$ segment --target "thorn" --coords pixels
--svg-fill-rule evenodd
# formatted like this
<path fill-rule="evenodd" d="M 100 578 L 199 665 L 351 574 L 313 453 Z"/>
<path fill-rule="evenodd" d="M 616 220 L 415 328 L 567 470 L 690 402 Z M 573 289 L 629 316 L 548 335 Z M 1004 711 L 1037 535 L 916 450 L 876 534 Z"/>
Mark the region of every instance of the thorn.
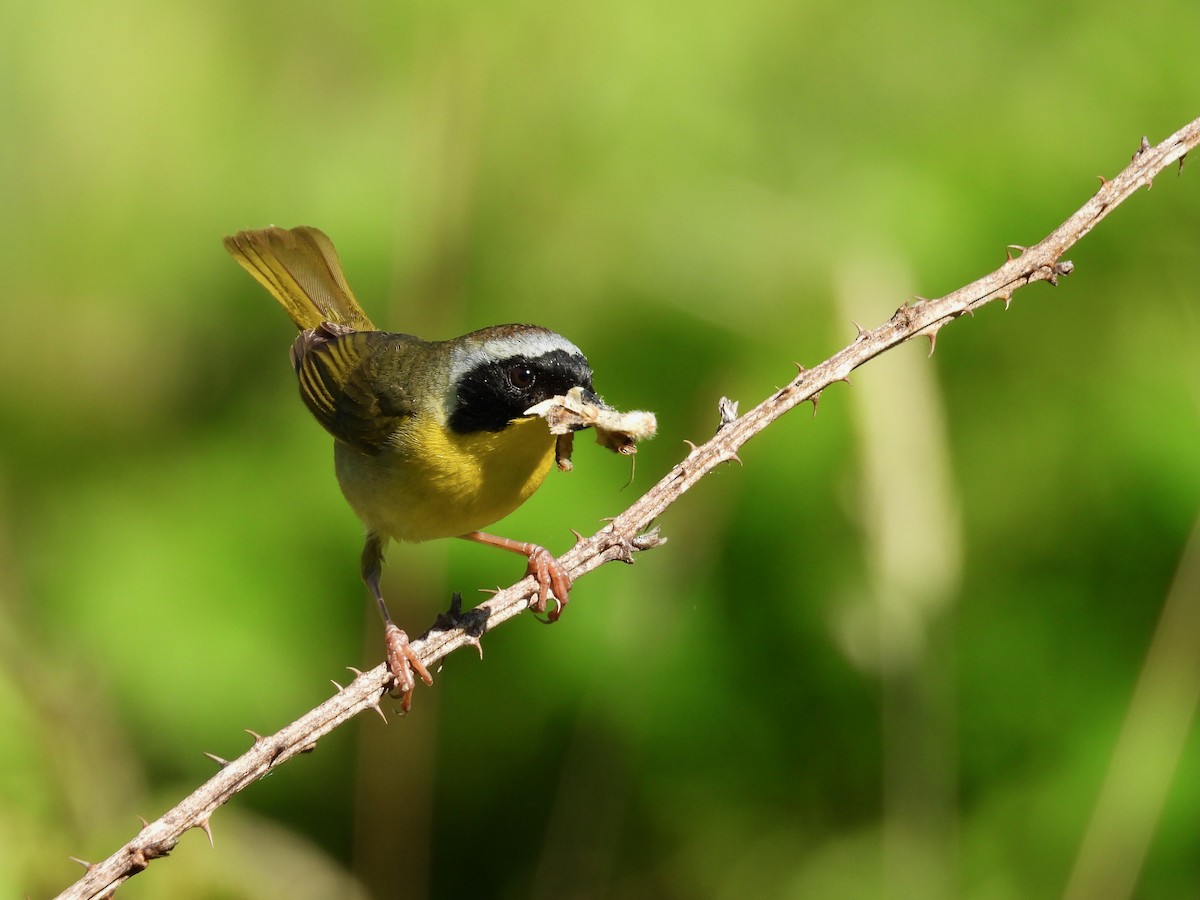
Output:
<path fill-rule="evenodd" d="M 1150 144 L 1147 137 L 1142 136 L 1139 148 L 1130 160 L 1135 159 L 1139 156 L 1150 150 Z"/>
<path fill-rule="evenodd" d="M 1097 177 L 1100 181 L 1102 185 L 1102 189 L 1108 188 L 1111 184 L 1111 181 L 1102 175 L 1098 175 Z"/>
<path fill-rule="evenodd" d="M 575 545 L 577 546 L 580 544 L 585 542 L 586 538 L 578 531 L 574 529 L 569 529 L 575 539 Z"/>
<path fill-rule="evenodd" d="M 809 398 L 812 404 L 813 410 L 813 417 L 815 418 L 817 411 L 821 393 L 822 392 L 818 391 Z"/>
<path fill-rule="evenodd" d="M 855 321 L 851 320 L 857 330 L 855 341 L 860 341 L 864 339 L 867 334 L 867 331 Z"/>
<path fill-rule="evenodd" d="M 475 647 L 481 661 L 483 658 L 483 649 L 482 644 L 478 636 L 467 634 L 469 635 L 465 635 L 465 643 L 469 646 Z"/>
<path fill-rule="evenodd" d="M 221 767 L 223 768 L 229 765 L 229 760 L 223 758 L 215 754 L 206 751 L 202 754 L 215 762 Z"/>
<path fill-rule="evenodd" d="M 206 817 L 195 824 L 195 827 L 202 829 L 207 836 L 210 844 L 210 848 L 215 849 L 213 834 L 211 828 L 211 821 L 210 817 Z"/>
<path fill-rule="evenodd" d="M 83 866 L 85 869 L 90 870 L 93 864 L 77 857 L 73 856 L 68 856 L 68 859 Z"/>
<path fill-rule="evenodd" d="M 940 330 L 940 326 L 939 326 L 925 332 L 924 336 L 929 340 L 929 350 L 928 357 L 932 357 L 935 351 L 938 331 Z"/>
<path fill-rule="evenodd" d="M 797 375 L 803 374 L 807 370 L 805 366 L 797 362 L 793 363 L 797 370 Z"/>
<path fill-rule="evenodd" d="M 263 741 L 264 737 L 260 734 L 253 730 L 249 729 L 244 729 L 244 731 L 252 737 L 255 745 L 257 745 Z"/>
<path fill-rule="evenodd" d="M 688 445 L 689 449 L 688 457 L 689 459 L 697 453 L 699 448 L 694 442 L 688 439 L 684 439 L 684 443 Z"/>
<path fill-rule="evenodd" d="M 1012 291 L 1001 294 L 1000 296 L 1004 303 L 1004 309 L 1008 310 L 1011 304 L 1012 300 Z"/>
<path fill-rule="evenodd" d="M 744 464 L 740 457 L 736 451 L 730 451 L 726 457 L 726 462 L 735 462 L 744 467 Z"/>
<path fill-rule="evenodd" d="M 927 298 L 923 297 L 919 295 L 914 295 L 913 299 L 917 305 L 927 303 L 931 301 Z"/>
<path fill-rule="evenodd" d="M 835 381 L 847 383 L 845 384 L 852 386 L 851 380 L 848 374 L 839 378 L 835 379 Z"/>
<path fill-rule="evenodd" d="M 137 817 L 141 824 L 142 828 L 148 827 L 150 823 L 142 816 L 139 814 L 135 816 Z"/>
<path fill-rule="evenodd" d="M 1012 261 L 1014 258 L 1012 254 L 1014 250 L 1019 251 L 1020 255 L 1028 252 L 1028 248 L 1022 245 L 1011 244 L 1006 246 L 1006 256 L 1008 261 Z"/>
<path fill-rule="evenodd" d="M 379 715 L 385 724 L 389 724 L 385 714 L 380 705 L 378 698 L 370 705 Z"/>

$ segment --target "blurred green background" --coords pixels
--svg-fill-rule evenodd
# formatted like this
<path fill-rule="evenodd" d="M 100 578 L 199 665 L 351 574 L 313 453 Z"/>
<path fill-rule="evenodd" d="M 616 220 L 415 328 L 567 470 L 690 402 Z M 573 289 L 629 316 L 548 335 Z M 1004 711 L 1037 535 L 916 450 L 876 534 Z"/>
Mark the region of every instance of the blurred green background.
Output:
<path fill-rule="evenodd" d="M 561 549 L 630 502 L 715 427 L 721 394 L 749 405 L 850 340 L 913 295 L 938 296 L 997 266 L 1008 243 L 1035 243 L 1129 161 L 1143 133 L 1155 143 L 1200 113 L 1200 6 L 1187 0 L 1061 6 L 796 2 L 428 3 L 16 2 L 0 12 L 0 260 L 4 274 L 0 409 L 0 895 L 47 897 L 79 876 L 73 856 L 101 860 L 212 773 L 202 750 L 229 757 L 327 697 L 346 669 L 381 660 L 380 628 L 356 575 L 360 530 L 332 478 L 329 440 L 299 402 L 286 354 L 294 331 L 282 312 L 222 251 L 221 235 L 267 224 L 317 224 L 335 239 L 353 287 L 377 323 L 436 338 L 507 320 L 546 324 L 583 346 L 611 403 L 658 412 L 661 436 L 640 452 L 632 487 L 627 462 L 581 440 L 575 466 L 494 531 Z M 365 716 L 238 797 L 214 817 L 215 852 L 198 832 L 121 892 L 131 898 L 356 897 L 903 898 L 1200 897 L 1200 732 L 1195 725 L 1200 546 L 1188 546 L 1200 499 L 1200 172 L 1164 173 L 1068 254 L 1077 270 L 1056 289 L 1040 284 L 943 331 L 931 361 L 923 340 L 892 352 L 768 431 L 667 514 L 667 547 L 581 580 L 558 626 L 518 621 L 487 638 L 485 659 L 454 655 L 405 721 Z M 391 549 L 384 590 L 410 633 L 424 629 L 451 595 L 512 582 L 522 569 L 509 555 L 456 541 Z"/>

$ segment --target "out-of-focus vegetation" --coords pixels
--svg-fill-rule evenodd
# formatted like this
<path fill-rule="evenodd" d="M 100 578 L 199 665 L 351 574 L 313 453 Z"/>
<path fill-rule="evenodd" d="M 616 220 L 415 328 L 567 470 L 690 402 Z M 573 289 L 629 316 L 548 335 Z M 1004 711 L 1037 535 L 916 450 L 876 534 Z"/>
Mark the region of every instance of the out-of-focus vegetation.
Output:
<path fill-rule="evenodd" d="M 641 451 L 632 488 L 625 462 L 581 441 L 575 464 L 496 530 L 559 549 L 622 508 L 714 427 L 721 394 L 751 405 L 789 378 L 793 361 L 817 362 L 914 294 L 937 296 L 996 266 L 1008 243 L 1034 243 L 1128 161 L 1143 133 L 1158 142 L 1200 111 L 1200 6 L 1184 0 L 1042 4 L 699 2 L 360 4 L 17 0 L 0 22 L 0 204 L 4 334 L 0 368 L 0 895 L 44 897 L 78 876 L 67 855 L 101 859 L 212 772 L 201 750 L 229 757 L 323 698 L 348 666 L 380 661 L 380 629 L 356 575 L 359 529 L 332 479 L 329 440 L 301 407 L 287 363 L 291 324 L 221 250 L 221 235 L 267 223 L 320 225 L 338 243 L 351 283 L 377 323 L 435 338 L 506 320 L 545 323 L 584 347 L 611 402 L 658 412 L 661 436 Z M 1151 642 L 1177 573 L 1180 610 L 1196 603 L 1197 546 L 1186 549 L 1200 498 L 1200 172 L 1163 174 L 1070 253 L 1077 272 L 1055 289 L 1040 284 L 943 331 L 931 361 L 924 343 L 896 350 L 768 432 L 663 518 L 668 547 L 580 582 L 561 624 L 515 623 L 486 640 L 486 659 L 455 655 L 401 723 L 366 717 L 240 796 L 215 817 L 216 852 L 198 832 L 122 891 L 132 897 L 644 897 L 1017 898 L 1075 896 L 1200 896 L 1200 738 L 1195 724 L 1195 616 Z M 385 589 L 409 631 L 420 631 L 450 596 L 512 581 L 520 563 L 483 547 L 448 543 L 392 549 Z"/>

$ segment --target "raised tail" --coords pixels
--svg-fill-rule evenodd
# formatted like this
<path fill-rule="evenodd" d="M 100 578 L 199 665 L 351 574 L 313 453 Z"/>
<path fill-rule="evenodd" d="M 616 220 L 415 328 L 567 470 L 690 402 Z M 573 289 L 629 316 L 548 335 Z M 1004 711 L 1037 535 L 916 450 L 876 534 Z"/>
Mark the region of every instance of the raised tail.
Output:
<path fill-rule="evenodd" d="M 306 226 L 284 229 L 273 226 L 262 230 L 243 231 L 224 239 L 225 248 L 284 308 L 298 328 L 305 331 L 319 327 L 323 322 L 330 322 L 359 331 L 372 331 L 376 329 L 355 298 L 345 279 L 334 245 L 324 233 L 313 227 Z"/>

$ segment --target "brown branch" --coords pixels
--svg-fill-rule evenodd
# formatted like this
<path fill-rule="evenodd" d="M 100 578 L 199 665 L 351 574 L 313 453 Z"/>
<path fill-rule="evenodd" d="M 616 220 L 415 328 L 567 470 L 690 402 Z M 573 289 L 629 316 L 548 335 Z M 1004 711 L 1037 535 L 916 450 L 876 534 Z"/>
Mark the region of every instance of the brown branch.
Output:
<path fill-rule="evenodd" d="M 814 368 L 801 371 L 795 379 L 739 418 L 734 404 L 721 400 L 721 423 L 714 438 L 693 450 L 629 508 L 590 538 L 582 539 L 559 560 L 573 581 L 609 561 L 632 562 L 634 553 L 664 542 L 650 526 L 668 507 L 719 464 L 736 460 L 740 446 L 799 403 L 811 400 L 815 407 L 822 391 L 831 384 L 846 380 L 853 370 L 886 351 L 916 336 L 928 336 L 932 347 L 941 326 L 998 298 L 1008 305 L 1015 290 L 1040 280 L 1054 284 L 1074 266 L 1060 257 L 1117 206 L 1143 186 L 1150 187 L 1154 177 L 1200 143 L 1200 118 L 1152 148 L 1144 137 L 1129 166 L 1111 181 L 1102 178 L 1100 190 L 1063 224 L 1032 248 L 1009 247 L 1021 252 L 992 273 L 944 297 L 902 305 L 887 322 L 870 331 L 861 329 L 852 343 Z M 253 746 L 234 761 L 219 760 L 221 771 L 157 820 L 146 824 L 130 842 L 101 863 L 88 865 L 85 875 L 59 896 L 63 898 L 107 897 L 125 880 L 146 868 L 151 861 L 170 852 L 185 832 L 195 827 L 208 831 L 212 813 L 241 790 L 297 754 L 312 750 L 319 739 L 366 709 L 377 709 L 391 682 L 387 667 L 381 664 L 296 721 L 269 737 L 253 735 Z M 532 578 L 526 578 L 465 614 L 449 613 L 412 645 L 428 668 L 463 645 L 477 646 L 481 635 L 525 611 L 535 591 Z"/>

